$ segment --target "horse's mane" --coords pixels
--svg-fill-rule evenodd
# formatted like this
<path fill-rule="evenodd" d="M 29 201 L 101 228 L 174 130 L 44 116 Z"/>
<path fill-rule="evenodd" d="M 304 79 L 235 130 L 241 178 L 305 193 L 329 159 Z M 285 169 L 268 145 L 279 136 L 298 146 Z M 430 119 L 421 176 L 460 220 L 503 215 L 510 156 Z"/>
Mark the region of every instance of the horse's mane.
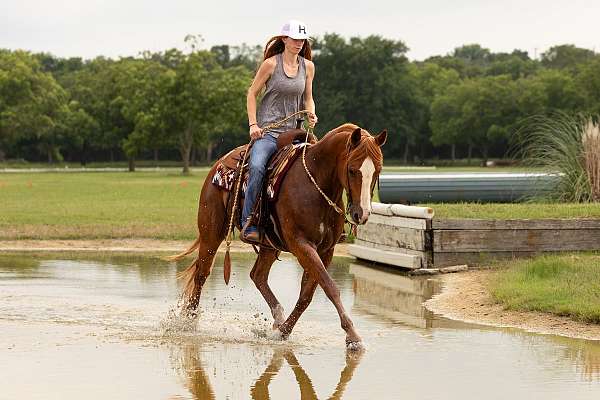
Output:
<path fill-rule="evenodd" d="M 375 165 L 381 166 L 383 162 L 383 156 L 380 147 L 376 144 L 373 136 L 371 136 L 369 132 L 361 128 L 361 139 L 358 145 L 350 153 L 348 161 L 359 160 L 370 157 Z M 346 123 L 329 131 L 321 140 L 324 140 L 342 133 L 346 133 L 350 134 L 355 130 L 360 127 L 351 123 Z M 350 140 L 350 136 L 348 136 L 348 141 Z M 348 142 L 346 146 L 350 146 Z"/>

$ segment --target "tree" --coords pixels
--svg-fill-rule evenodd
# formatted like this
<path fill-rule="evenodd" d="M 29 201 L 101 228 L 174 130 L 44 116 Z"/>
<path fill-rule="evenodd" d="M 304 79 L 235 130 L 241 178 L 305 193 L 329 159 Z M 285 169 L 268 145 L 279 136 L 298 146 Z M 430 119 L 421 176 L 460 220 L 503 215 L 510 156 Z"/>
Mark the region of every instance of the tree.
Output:
<path fill-rule="evenodd" d="M 458 72 L 461 78 L 470 78 L 482 76 L 492 59 L 492 54 L 489 49 L 484 48 L 477 44 L 470 44 L 455 48 L 452 54 L 444 56 L 436 56 L 428 58 L 425 62 L 438 64 L 441 68 L 452 69 Z"/>
<path fill-rule="evenodd" d="M 575 112 L 580 111 L 584 101 L 582 93 L 577 87 L 574 79 L 571 74 L 565 71 L 557 70 L 552 70 L 542 69 L 535 75 L 530 78 L 535 81 L 539 81 L 543 86 L 546 97 L 546 102 L 545 106 L 547 111 L 554 111 L 561 110 L 567 112 Z"/>
<path fill-rule="evenodd" d="M 241 67 L 224 70 L 216 62 L 213 54 L 207 51 L 195 51 L 186 58 L 175 70 L 175 74 L 171 76 L 163 95 L 164 101 L 161 113 L 163 122 L 171 139 L 178 147 L 183 161 L 183 173 L 189 173 L 190 155 L 194 144 L 202 144 L 207 149 L 207 153 L 211 153 L 214 146 L 215 135 L 222 133 L 233 128 L 239 129 L 240 123 L 245 117 L 245 93 L 251 81 L 251 75 L 245 68 Z"/>
<path fill-rule="evenodd" d="M 564 68 L 572 69 L 581 64 L 594 58 L 595 54 L 593 51 L 586 49 L 577 47 L 573 45 L 567 44 L 563 45 L 553 46 L 545 52 L 541 54 L 541 62 L 543 66 L 550 68 L 566 69 Z"/>
<path fill-rule="evenodd" d="M 42 71 L 39 62 L 27 52 L 22 51 L 8 52 L 3 50 L 0 54 L 0 146 L 7 146 L 12 141 L 27 138 L 37 140 L 40 147 L 47 155 L 50 162 L 57 153 L 57 136 L 61 130 L 57 126 L 65 111 L 67 97 L 65 91 L 59 86 L 51 75 Z M 0 158 L 4 158 L 4 150 L 0 147 Z"/>
<path fill-rule="evenodd" d="M 500 75 L 510 75 L 514 79 L 524 78 L 536 73 L 540 65 L 535 61 L 530 59 L 526 53 L 515 49 L 511 54 L 505 53 L 496 53 L 490 55 L 490 62 L 485 71 L 485 75 L 489 75 L 493 76 Z"/>
<path fill-rule="evenodd" d="M 490 147 L 499 142 L 506 142 L 509 136 L 511 127 L 514 122 L 516 113 L 514 99 L 516 93 L 514 83 L 509 76 L 499 76 L 495 77 L 485 77 L 466 80 L 451 87 L 444 95 L 437 97 L 432 106 L 432 113 L 431 126 L 433 134 L 432 141 L 435 145 L 458 143 L 466 143 L 469 147 L 469 159 L 472 147 L 478 148 L 481 152 L 484 159 L 488 159 Z"/>
<path fill-rule="evenodd" d="M 580 71 L 575 78 L 576 91 L 582 94 L 583 97 L 584 107 L 587 112 L 591 114 L 600 115 L 600 58 L 596 58 L 580 66 Z"/>
<path fill-rule="evenodd" d="M 460 79 L 458 72 L 452 69 L 444 68 L 435 63 L 429 62 L 424 62 L 411 69 L 414 75 L 415 83 L 418 89 L 421 103 L 423 107 L 424 114 L 418 129 L 418 141 L 421 148 L 421 157 L 424 157 L 425 148 L 430 140 L 431 134 L 431 129 L 429 121 L 431 120 L 431 106 L 435 98 L 444 94 L 450 86 L 458 83 Z M 455 159 L 456 142 L 449 143 L 452 149 L 451 154 L 452 159 Z"/>
<path fill-rule="evenodd" d="M 417 89 L 414 83 L 405 54 L 408 49 L 403 42 L 384 39 L 378 36 L 371 36 L 364 38 L 353 37 L 348 41 L 335 34 L 328 34 L 314 43 L 316 71 L 314 90 L 320 122 L 317 129 L 329 130 L 345 122 L 353 122 L 372 131 L 376 131 L 386 128 L 390 131 L 387 144 L 384 149 L 386 156 L 399 157 L 402 146 L 407 147 L 414 143 L 414 139 L 422 112 L 417 103 Z"/>
<path fill-rule="evenodd" d="M 137 59 L 135 60 L 122 60 L 119 64 L 121 73 L 117 82 L 117 97 L 114 101 L 121 105 L 121 113 L 128 122 L 132 129 L 121 142 L 121 146 L 130 163 L 130 172 L 135 169 L 134 161 L 144 149 L 151 149 L 156 151 L 167 142 L 164 138 L 165 128 L 160 119 L 160 109 L 163 104 L 162 96 L 174 72 L 168 68 L 155 61 L 146 59 Z"/>
<path fill-rule="evenodd" d="M 455 48 L 453 52 L 453 57 L 463 60 L 469 64 L 485 65 L 489 63 L 491 57 L 491 53 L 489 49 L 484 48 L 478 44 L 469 44 L 459 47 Z"/>

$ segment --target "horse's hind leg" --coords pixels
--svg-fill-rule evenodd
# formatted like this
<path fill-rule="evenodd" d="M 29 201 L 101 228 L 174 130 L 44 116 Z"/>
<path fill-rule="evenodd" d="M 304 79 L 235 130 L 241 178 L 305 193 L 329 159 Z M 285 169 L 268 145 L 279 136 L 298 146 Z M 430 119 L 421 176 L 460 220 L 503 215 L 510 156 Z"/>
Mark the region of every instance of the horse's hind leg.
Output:
<path fill-rule="evenodd" d="M 226 212 L 223 197 L 221 192 L 212 186 L 212 184 L 205 182 L 202 192 L 199 204 L 198 217 L 198 228 L 199 232 L 197 240 L 188 251 L 182 254 L 190 253 L 193 248 L 198 248 L 198 253 L 197 257 L 191 265 L 183 272 L 181 276 L 184 282 L 184 288 L 182 297 L 184 302 L 183 312 L 192 317 L 196 315 L 202 288 L 211 270 L 215 256 L 219 246 L 225 237 Z"/>
<path fill-rule="evenodd" d="M 302 277 L 300 293 L 296 305 L 284 323 L 280 326 L 280 330 L 283 336 L 286 337 L 290 335 L 295 325 L 303 313 L 311 302 L 317 286 L 317 281 L 314 279 L 305 271 Z M 329 267 L 335 250 L 331 249 L 320 257 L 326 270 Z"/>
<path fill-rule="evenodd" d="M 195 317 L 196 315 L 202 288 L 206 280 L 209 275 L 214 261 L 214 257 L 218 248 L 219 244 L 211 245 L 205 243 L 201 243 L 198 252 L 198 256 L 190 266 L 183 272 L 181 276 L 184 281 L 183 300 L 183 311 L 187 317 Z"/>
<path fill-rule="evenodd" d="M 277 257 L 277 252 L 271 249 L 261 248 L 259 255 L 250 274 L 251 278 L 269 306 L 274 320 L 273 329 L 277 329 L 284 322 L 284 312 L 283 308 L 273 293 L 268 284 L 268 276 L 272 265 Z"/>

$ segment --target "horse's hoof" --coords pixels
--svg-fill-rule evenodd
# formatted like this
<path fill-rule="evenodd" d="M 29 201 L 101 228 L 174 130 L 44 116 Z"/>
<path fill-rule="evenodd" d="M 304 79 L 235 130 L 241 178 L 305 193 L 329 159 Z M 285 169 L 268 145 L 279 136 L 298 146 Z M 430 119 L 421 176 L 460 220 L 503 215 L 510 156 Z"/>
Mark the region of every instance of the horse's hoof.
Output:
<path fill-rule="evenodd" d="M 289 335 L 285 334 L 278 329 L 275 329 L 271 334 L 271 339 L 277 341 L 286 341 Z"/>
<path fill-rule="evenodd" d="M 183 320 L 192 321 L 194 321 L 198 319 L 198 312 L 194 311 L 186 310 L 184 310 L 180 315 Z"/>
<path fill-rule="evenodd" d="M 347 351 L 354 352 L 360 352 L 365 350 L 365 347 L 361 340 L 357 340 L 359 341 L 346 341 L 346 347 Z"/>

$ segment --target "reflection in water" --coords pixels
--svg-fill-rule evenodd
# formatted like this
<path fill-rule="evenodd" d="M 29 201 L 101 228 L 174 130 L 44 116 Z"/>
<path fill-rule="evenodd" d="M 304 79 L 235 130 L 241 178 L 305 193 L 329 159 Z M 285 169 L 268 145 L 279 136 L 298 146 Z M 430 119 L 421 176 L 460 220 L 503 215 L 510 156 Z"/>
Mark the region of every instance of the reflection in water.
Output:
<path fill-rule="evenodd" d="M 194 399 L 211 400 L 216 398 L 208 376 L 201 360 L 200 345 L 187 343 L 182 345 L 179 353 L 179 357 L 171 357 L 173 368 L 181 377 L 185 386 L 193 396 Z"/>
<path fill-rule="evenodd" d="M 580 366 L 582 377 L 588 381 L 596 381 L 600 380 L 600 344 L 596 343 L 594 346 L 583 346 L 574 347 L 568 344 L 564 347 L 566 356 L 573 360 L 578 362 L 576 364 Z"/>
<path fill-rule="evenodd" d="M 499 328 L 469 324 L 437 317 L 421 304 L 442 290 L 439 279 L 422 277 L 410 277 L 391 270 L 376 269 L 353 263 L 349 271 L 354 277 L 355 308 L 361 311 L 418 328 L 437 328 L 441 327 L 460 328 L 473 328 L 494 331 Z M 560 336 L 548 335 L 543 336 L 513 328 L 503 330 L 521 338 L 523 342 L 530 344 L 529 348 L 543 363 L 555 358 L 557 363 L 564 359 L 569 359 L 580 372 L 583 379 L 589 381 L 600 381 L 600 341 L 579 340 Z M 561 347 L 551 347 L 539 346 L 540 340 L 547 340 L 556 344 Z"/>
<path fill-rule="evenodd" d="M 354 277 L 355 307 L 360 310 L 381 316 L 396 322 L 401 322 L 410 326 L 421 328 L 430 328 L 434 326 L 434 315 L 421 304 L 440 291 L 441 287 L 438 280 L 419 277 L 411 277 L 390 271 L 386 271 L 363 266 L 359 264 L 350 264 L 350 272 Z"/>
<path fill-rule="evenodd" d="M 270 383 L 280 372 L 285 361 L 292 371 L 302 400 L 318 399 L 313 382 L 298 360 L 292 348 L 278 346 L 273 349 L 270 361 L 262 373 L 250 388 L 250 397 L 255 400 L 271 400 L 269 389 Z M 221 398 L 229 398 L 229 396 L 216 396 L 208 374 L 201 358 L 203 353 L 201 344 L 196 343 L 186 343 L 179 348 L 178 355 L 171 357 L 173 368 L 183 380 L 186 387 L 190 392 L 194 399 L 201 400 Z M 331 395 L 327 398 L 333 400 L 342 399 L 344 392 L 363 356 L 362 352 L 348 352 L 346 356 L 346 363 L 340 374 L 338 382 Z M 228 370 L 233 365 L 227 364 L 225 374 L 232 374 Z"/>
<path fill-rule="evenodd" d="M 589 381 L 600 381 L 600 341 L 577 340 L 560 336 L 548 336 L 548 339 L 560 346 L 558 351 L 559 359 L 568 359 L 572 361 L 584 380 Z M 541 361 L 549 359 L 548 355 L 544 354 Z M 534 341 L 536 337 L 532 337 L 530 341 Z"/>

